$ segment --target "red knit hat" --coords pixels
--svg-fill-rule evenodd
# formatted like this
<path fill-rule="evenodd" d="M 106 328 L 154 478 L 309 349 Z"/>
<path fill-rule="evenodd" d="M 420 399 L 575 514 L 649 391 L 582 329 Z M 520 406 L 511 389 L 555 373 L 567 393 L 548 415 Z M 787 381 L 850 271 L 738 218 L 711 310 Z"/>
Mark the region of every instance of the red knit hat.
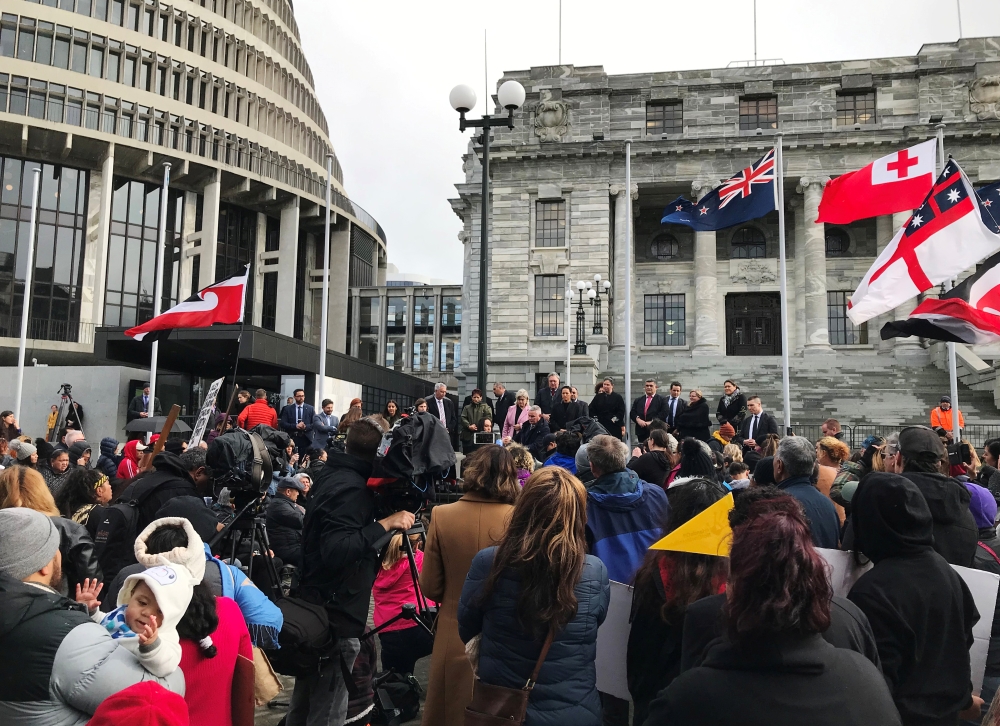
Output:
<path fill-rule="evenodd" d="M 105 700 L 97 709 L 87 726 L 120 726 L 124 724 L 131 726 L 189 726 L 189 718 L 187 705 L 183 697 L 167 690 L 154 681 L 144 681 L 116 693 Z"/>
<path fill-rule="evenodd" d="M 735 428 L 728 422 L 724 422 L 720 427 L 720 434 L 726 439 L 732 439 L 735 435 Z"/>

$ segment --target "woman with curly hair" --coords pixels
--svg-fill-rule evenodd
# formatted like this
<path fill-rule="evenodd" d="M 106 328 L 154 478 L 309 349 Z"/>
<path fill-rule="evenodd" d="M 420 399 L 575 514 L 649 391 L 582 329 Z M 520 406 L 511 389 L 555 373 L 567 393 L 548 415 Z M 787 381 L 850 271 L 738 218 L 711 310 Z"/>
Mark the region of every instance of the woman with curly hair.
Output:
<path fill-rule="evenodd" d="M 560 467 L 545 467 L 531 475 L 515 504 L 506 533 L 497 546 L 484 549 L 475 556 L 463 589 L 458 611 L 459 635 L 465 644 L 480 634 L 478 676 L 482 682 L 516 689 L 525 687 L 541 655 L 543 663 L 528 702 L 525 723 L 534 726 L 599 726 L 602 721 L 601 703 L 596 687 L 596 644 L 598 627 L 605 619 L 610 599 L 610 584 L 605 566 L 597 557 L 587 554 L 586 531 L 586 491 L 580 481 Z"/>
<path fill-rule="evenodd" d="M 834 726 L 900 725 L 900 718 L 884 678 L 872 662 L 855 651 L 832 647 L 820 635 L 830 627 L 831 590 L 825 561 L 813 546 L 808 523 L 801 512 L 791 509 L 763 513 L 734 528 L 727 591 L 727 635 L 710 648 L 702 665 L 680 674 L 651 704 L 646 726 L 693 726 L 740 723 L 749 726 L 801 723 Z"/>
<path fill-rule="evenodd" d="M 112 500 L 112 490 L 109 477 L 98 470 L 79 468 L 73 471 L 55 497 L 55 502 L 62 516 L 85 526 L 93 538 L 105 507 Z"/>

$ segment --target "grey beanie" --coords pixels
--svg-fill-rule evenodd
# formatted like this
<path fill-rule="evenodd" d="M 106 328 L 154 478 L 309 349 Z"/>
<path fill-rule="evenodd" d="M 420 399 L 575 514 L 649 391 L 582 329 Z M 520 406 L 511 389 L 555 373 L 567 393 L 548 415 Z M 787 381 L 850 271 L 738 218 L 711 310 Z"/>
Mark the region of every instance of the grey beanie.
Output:
<path fill-rule="evenodd" d="M 16 449 L 16 457 L 18 461 L 24 461 L 29 459 L 31 455 L 36 453 L 37 449 L 34 445 L 26 442 L 20 442 Z"/>
<path fill-rule="evenodd" d="M 21 580 L 40 570 L 51 562 L 59 548 L 60 540 L 59 532 L 49 516 L 31 509 L 17 507 L 0 510 L 0 573 L 16 580 Z"/>
<path fill-rule="evenodd" d="M 587 445 L 583 444 L 577 451 L 575 458 L 576 466 L 578 470 L 589 469 L 590 465 L 589 460 L 589 455 L 587 451 Z"/>

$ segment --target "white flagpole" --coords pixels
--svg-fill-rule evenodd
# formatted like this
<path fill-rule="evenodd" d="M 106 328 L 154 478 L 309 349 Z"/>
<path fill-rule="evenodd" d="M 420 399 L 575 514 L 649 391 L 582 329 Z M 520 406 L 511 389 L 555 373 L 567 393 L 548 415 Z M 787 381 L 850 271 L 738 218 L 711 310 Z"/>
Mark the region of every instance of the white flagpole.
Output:
<path fill-rule="evenodd" d="M 624 319 L 624 345 L 625 349 L 624 372 L 624 387 L 626 406 L 631 406 L 631 375 L 632 329 L 631 317 L 632 309 L 631 285 L 632 271 L 632 215 L 631 192 L 631 141 L 625 141 L 625 191 L 626 195 L 625 250 L 624 295 L 625 302 Z M 626 418 L 626 443 L 630 444 L 630 434 Z"/>
<path fill-rule="evenodd" d="M 316 411 L 321 410 L 324 393 L 328 339 L 328 312 L 330 268 L 330 237 L 332 157 L 332 154 L 327 154 L 327 179 L 324 248 L 323 271 L 321 324 L 319 374 L 317 385 Z"/>
<path fill-rule="evenodd" d="M 567 288 L 564 293 L 565 298 L 567 343 L 566 352 L 566 366 L 565 385 L 571 385 L 571 359 L 572 353 L 571 330 L 571 313 L 573 294 L 573 289 L 570 282 L 567 282 Z"/>
<path fill-rule="evenodd" d="M 952 420 L 952 430 L 955 443 L 961 442 L 961 431 L 959 425 L 959 408 L 956 351 L 955 342 L 947 342 L 946 346 L 948 358 Z M 936 126 L 937 148 L 938 154 L 937 175 L 941 174 L 946 163 L 944 148 L 944 134 L 945 124 L 939 122 Z M 954 280 L 947 280 L 943 286 L 946 291 L 951 290 L 954 285 Z"/>
<path fill-rule="evenodd" d="M 168 161 L 163 163 L 164 173 L 160 201 L 159 229 L 158 236 L 156 266 L 156 274 L 154 288 L 153 318 L 159 316 L 161 312 L 164 261 L 166 244 L 166 225 L 169 197 L 168 191 L 171 165 Z M 158 362 L 158 340 L 154 340 L 152 344 L 150 370 L 150 393 L 147 405 L 147 413 L 149 417 L 155 415 L 156 381 Z"/>
<path fill-rule="evenodd" d="M 783 165 L 783 134 L 779 131 L 775 137 L 775 183 L 776 207 L 778 212 L 779 242 L 779 273 L 780 295 L 781 336 L 782 344 L 782 389 L 784 413 L 785 435 L 791 433 L 791 411 L 789 377 L 788 307 L 787 302 L 786 252 L 785 229 Z"/>
<path fill-rule="evenodd" d="M 20 426 L 20 416 L 23 388 L 24 365 L 29 322 L 29 314 L 33 266 L 34 262 L 34 250 L 37 222 L 37 209 L 41 168 L 37 167 L 33 171 L 32 201 L 28 241 L 27 262 L 25 277 L 18 359 L 18 365 L 17 382 L 14 411 L 15 419 Z"/>

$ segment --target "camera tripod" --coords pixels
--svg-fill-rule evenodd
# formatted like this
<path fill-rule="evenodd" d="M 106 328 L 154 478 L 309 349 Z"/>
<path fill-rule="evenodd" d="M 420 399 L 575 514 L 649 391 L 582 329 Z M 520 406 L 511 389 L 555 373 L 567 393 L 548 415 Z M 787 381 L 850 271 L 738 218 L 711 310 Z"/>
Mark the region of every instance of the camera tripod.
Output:
<path fill-rule="evenodd" d="M 408 560 L 409 570 L 417 603 L 404 603 L 400 612 L 377 627 L 365 633 L 362 638 L 370 638 L 384 630 L 389 626 L 401 620 L 411 620 L 433 637 L 438 607 L 429 604 L 420 587 L 419 580 L 419 571 L 417 567 L 413 547 L 409 536 L 419 536 L 426 542 L 426 529 L 422 521 L 417 520 L 412 528 L 404 532 L 393 530 L 392 535 L 401 534 L 404 551 Z"/>
<path fill-rule="evenodd" d="M 72 388 L 71 384 L 62 384 L 58 392 L 61 397 L 56 423 L 51 432 L 49 432 L 47 440 L 50 444 L 59 442 L 59 431 L 63 429 L 70 418 L 75 421 L 77 426 L 82 430 L 82 423 L 78 406 L 72 396 Z"/>
<path fill-rule="evenodd" d="M 242 543 L 249 541 L 246 574 L 268 597 L 272 602 L 276 602 L 282 598 L 281 581 L 271 553 L 265 525 L 261 498 L 256 498 L 239 508 L 234 518 L 229 522 L 214 536 L 209 544 L 212 549 L 218 544 L 220 553 L 224 556 L 228 555 L 230 564 L 235 564 L 237 559 L 237 551 Z M 258 557 L 264 561 L 266 586 L 253 577 L 254 561 Z"/>

